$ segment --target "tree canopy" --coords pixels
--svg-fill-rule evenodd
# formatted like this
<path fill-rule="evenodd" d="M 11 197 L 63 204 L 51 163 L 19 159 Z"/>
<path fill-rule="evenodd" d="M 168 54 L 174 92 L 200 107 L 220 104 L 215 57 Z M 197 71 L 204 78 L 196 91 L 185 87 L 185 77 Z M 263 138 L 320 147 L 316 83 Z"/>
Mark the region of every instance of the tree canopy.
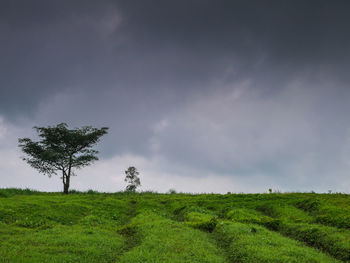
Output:
<path fill-rule="evenodd" d="M 98 151 L 92 148 L 99 140 L 103 135 L 107 134 L 108 129 L 106 126 L 99 129 L 89 126 L 85 126 L 81 128 L 68 129 L 68 125 L 65 123 L 61 123 L 55 126 L 41 127 L 33 127 L 37 132 L 40 139 L 39 141 L 33 141 L 29 138 L 19 138 L 19 146 L 27 156 L 22 159 L 41 173 L 48 175 L 50 177 L 59 171 L 62 173 L 63 193 L 68 194 L 70 183 L 70 177 L 74 175 L 73 168 L 79 169 L 90 164 L 98 159 L 97 155 Z"/>

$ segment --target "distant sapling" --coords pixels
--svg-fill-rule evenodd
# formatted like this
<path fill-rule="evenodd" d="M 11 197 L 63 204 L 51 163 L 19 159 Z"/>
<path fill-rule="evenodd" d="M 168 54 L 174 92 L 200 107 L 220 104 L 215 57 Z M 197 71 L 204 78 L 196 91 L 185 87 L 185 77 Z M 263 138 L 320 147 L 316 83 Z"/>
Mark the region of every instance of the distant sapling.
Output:
<path fill-rule="evenodd" d="M 140 179 L 138 176 L 139 174 L 136 167 L 130 166 L 125 172 L 126 176 L 125 178 L 125 182 L 128 182 L 128 184 L 126 188 L 126 191 L 133 192 L 135 192 L 137 187 L 141 186 Z"/>

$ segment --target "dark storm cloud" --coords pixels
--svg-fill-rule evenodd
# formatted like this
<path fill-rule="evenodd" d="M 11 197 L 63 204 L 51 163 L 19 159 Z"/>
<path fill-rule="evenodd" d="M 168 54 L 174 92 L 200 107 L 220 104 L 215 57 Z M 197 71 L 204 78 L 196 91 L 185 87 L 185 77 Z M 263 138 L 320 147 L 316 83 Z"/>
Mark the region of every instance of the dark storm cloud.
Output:
<path fill-rule="evenodd" d="M 343 1 L 331 2 L 325 1 L 221 1 L 215 4 L 211 1 L 157 1 L 137 3 L 130 1 L 120 7 L 130 16 L 129 27 L 137 31 L 137 38 L 145 41 L 137 42 L 141 45 L 152 43 L 161 50 L 165 46 L 182 48 L 189 51 L 203 59 L 213 58 L 220 59 L 227 63 L 224 58 L 230 59 L 235 58 L 243 65 L 242 73 L 246 69 L 244 64 L 251 70 L 253 65 L 263 57 L 267 60 L 263 62 L 277 70 L 278 67 L 299 66 L 334 63 L 339 64 L 339 60 L 346 61 L 349 55 L 348 45 L 350 38 L 348 33 L 349 23 L 348 13 L 350 6 L 349 2 Z M 205 67 L 210 63 L 199 64 Z"/>
<path fill-rule="evenodd" d="M 217 3 L 210 1 L 98 1 L 2 1 L 0 10 L 1 54 L 1 112 L 18 112 L 34 109 L 38 102 L 63 89 L 92 89 L 99 90 L 122 89 L 145 89 L 156 94 L 159 89 L 168 88 L 184 92 L 193 89 L 206 88 L 208 80 L 219 76 L 230 65 L 236 65 L 234 74 L 227 76 L 228 81 L 253 75 L 257 82 L 262 81 L 267 82 L 265 86 L 276 87 L 280 86 L 296 72 L 324 67 L 347 79 L 346 69 L 349 64 L 349 24 L 348 13 L 350 5 L 347 1 L 250 1 L 221 1 Z"/>
<path fill-rule="evenodd" d="M 145 159 L 162 155 L 164 170 L 191 171 L 191 176 L 199 176 L 208 172 L 239 176 L 271 175 L 276 181 L 286 184 L 293 173 L 300 174 L 300 183 L 308 172 L 311 181 L 323 172 L 329 178 L 332 171 L 342 177 L 346 168 L 347 149 L 349 100 L 350 34 L 350 3 L 346 1 L 245 1 L 211 1 L 203 0 L 163 1 L 9 1 L 0 2 L 0 117 L 5 117 L 7 123 L 45 125 L 66 122 L 73 126 L 87 125 L 110 126 L 111 132 L 100 145 L 103 157 L 127 154 L 142 155 Z M 26 117 L 27 123 L 20 123 Z"/>
<path fill-rule="evenodd" d="M 76 2 L 32 1 L 2 1 L 0 10 L 1 46 L 1 110 L 20 113 L 24 110 L 32 110 L 42 100 L 62 90 L 77 87 L 83 87 L 95 78 L 90 77 L 93 72 L 97 82 L 105 77 L 103 68 L 98 68 L 104 58 L 108 57 L 104 49 L 104 43 L 102 39 L 104 23 L 109 23 L 108 19 L 113 19 L 110 9 L 105 5 L 100 7 Z"/>

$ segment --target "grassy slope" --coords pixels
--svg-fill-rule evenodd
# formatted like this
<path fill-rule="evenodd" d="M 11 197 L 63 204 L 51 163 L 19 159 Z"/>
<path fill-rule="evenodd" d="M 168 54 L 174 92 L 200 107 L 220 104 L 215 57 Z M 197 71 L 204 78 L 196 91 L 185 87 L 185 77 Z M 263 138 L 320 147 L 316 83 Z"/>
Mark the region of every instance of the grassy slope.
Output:
<path fill-rule="evenodd" d="M 75 193 L 67 196 L 57 193 L 43 193 L 12 189 L 0 189 L 0 262 L 350 262 L 350 196 L 334 194 L 329 195 L 309 194 L 245 194 L 222 195 L 155 194 L 151 193 L 135 194 L 115 193 L 117 194 Z"/>

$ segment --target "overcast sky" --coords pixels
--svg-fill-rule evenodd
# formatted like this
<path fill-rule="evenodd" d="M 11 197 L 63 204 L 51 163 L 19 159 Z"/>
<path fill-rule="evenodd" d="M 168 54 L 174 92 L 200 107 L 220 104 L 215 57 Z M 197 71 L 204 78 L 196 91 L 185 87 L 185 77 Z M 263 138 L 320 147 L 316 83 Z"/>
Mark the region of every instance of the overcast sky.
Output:
<path fill-rule="evenodd" d="M 142 190 L 198 192 L 267 192 L 269 188 L 282 191 L 350 192 L 350 2 L 346 0 L 328 1 L 281 0 L 217 1 L 211 0 L 105 1 L 1 0 L 0 5 L 0 187 L 26 187 L 46 191 L 61 191 L 62 185 L 58 176 L 50 179 L 36 171 L 19 158 L 23 155 L 17 145 L 18 137 L 35 137 L 33 126 L 46 126 L 66 122 L 71 128 L 86 125 L 110 127 L 109 134 L 103 137 L 98 145 L 100 160 L 89 167 L 77 171 L 78 176 L 71 179 L 71 188 L 81 190 L 118 191 L 125 188 L 123 171 L 129 166 L 136 166 L 140 172 Z"/>

